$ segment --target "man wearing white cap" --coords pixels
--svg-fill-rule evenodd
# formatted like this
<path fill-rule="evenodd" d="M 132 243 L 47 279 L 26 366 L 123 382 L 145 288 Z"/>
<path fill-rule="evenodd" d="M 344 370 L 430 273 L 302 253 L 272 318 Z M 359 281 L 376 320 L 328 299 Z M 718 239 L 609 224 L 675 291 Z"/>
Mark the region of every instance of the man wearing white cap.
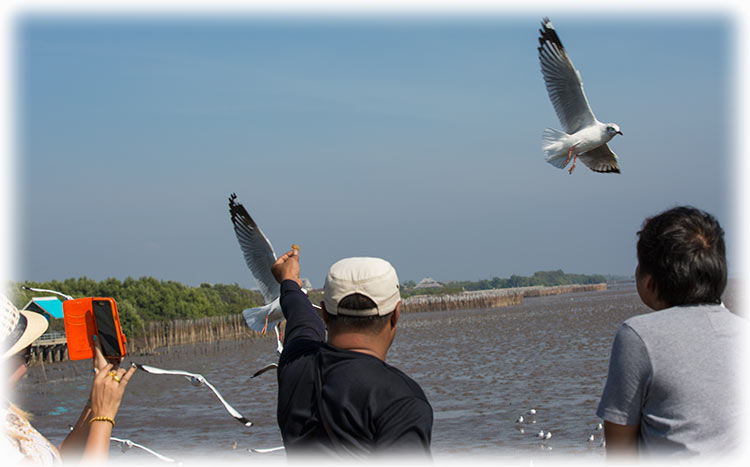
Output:
<path fill-rule="evenodd" d="M 400 312 L 400 291 L 396 272 L 388 261 L 377 258 L 348 258 L 340 260 L 331 267 L 324 284 L 323 322 L 301 289 L 298 250 L 292 250 L 281 256 L 271 269 L 281 286 L 281 307 L 287 321 L 285 347 L 279 361 L 278 375 L 279 389 L 277 418 L 288 455 L 316 453 L 359 457 L 375 454 L 414 453 L 429 457 L 433 417 L 431 407 L 419 385 L 402 372 L 386 363 L 386 354 L 393 341 Z M 326 325 L 328 329 L 328 339 L 326 343 Z"/>

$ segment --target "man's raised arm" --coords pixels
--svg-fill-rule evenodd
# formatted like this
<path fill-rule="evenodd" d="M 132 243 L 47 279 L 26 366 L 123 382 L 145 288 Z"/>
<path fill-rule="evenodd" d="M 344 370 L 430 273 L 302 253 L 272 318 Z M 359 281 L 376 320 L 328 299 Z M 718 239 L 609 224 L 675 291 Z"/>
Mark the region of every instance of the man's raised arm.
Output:
<path fill-rule="evenodd" d="M 284 342 L 285 346 L 290 344 L 293 340 L 301 338 L 319 341 L 325 341 L 325 327 L 322 321 L 312 306 L 308 298 L 301 290 L 299 255 L 298 249 L 292 249 L 279 257 L 272 267 L 274 278 L 280 283 L 281 289 L 280 302 L 284 316 L 287 320 Z"/>

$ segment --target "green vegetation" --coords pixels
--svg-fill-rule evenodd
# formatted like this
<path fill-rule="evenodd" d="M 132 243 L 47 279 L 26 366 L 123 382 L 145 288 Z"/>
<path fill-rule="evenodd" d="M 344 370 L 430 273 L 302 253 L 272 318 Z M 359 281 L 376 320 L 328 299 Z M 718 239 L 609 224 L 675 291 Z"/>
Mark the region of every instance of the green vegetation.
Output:
<path fill-rule="evenodd" d="M 47 296 L 51 294 L 29 292 L 21 289 L 21 285 L 58 291 L 77 298 L 88 297 L 111 297 L 116 300 L 123 330 L 128 337 L 141 335 L 145 322 L 196 318 L 240 313 L 245 308 L 262 305 L 264 301 L 260 293 L 240 287 L 238 284 L 228 285 L 221 284 L 213 285 L 205 283 L 197 287 L 190 287 L 174 281 L 160 281 L 151 277 L 135 279 L 129 277 L 122 281 L 112 278 L 99 282 L 85 277 L 75 279 L 71 278 L 63 281 L 9 283 L 7 289 L 11 300 L 17 307 L 22 307 L 34 296 Z M 62 320 L 54 320 L 53 329 L 62 329 L 63 325 Z"/>
<path fill-rule="evenodd" d="M 509 278 L 495 278 L 476 281 L 453 281 L 446 283 L 440 288 L 418 289 L 412 288 L 417 284 L 413 281 L 408 281 L 402 284 L 402 289 L 401 293 L 403 298 L 416 295 L 458 293 L 464 291 L 496 289 L 535 286 L 552 286 L 576 284 L 594 284 L 608 282 L 604 275 L 597 275 L 571 274 L 560 270 L 554 271 L 539 271 L 530 276 L 523 276 L 513 275 Z"/>
<path fill-rule="evenodd" d="M 111 297 L 116 300 L 123 330 L 128 337 L 137 337 L 142 333 L 146 322 L 199 318 L 203 317 L 236 314 L 247 308 L 263 305 L 261 293 L 243 288 L 238 285 L 210 284 L 205 283 L 196 288 L 172 281 L 160 281 L 152 277 L 127 278 L 123 281 L 111 277 L 99 282 L 86 277 L 76 279 L 72 278 L 61 281 L 9 283 L 6 289 L 11 300 L 17 307 L 23 307 L 33 296 L 46 296 L 50 294 L 29 292 L 21 289 L 21 285 L 58 291 L 77 298 L 88 297 Z M 403 284 L 401 292 L 403 298 L 415 295 L 436 294 L 450 294 L 465 291 L 528 286 L 549 286 L 575 284 L 589 284 L 606 282 L 606 277 L 599 275 L 567 274 L 560 270 L 535 272 L 530 278 L 514 275 L 507 279 L 495 278 L 487 280 L 450 282 L 439 288 L 414 289 L 415 281 L 408 281 Z M 310 300 L 317 305 L 322 299 L 322 290 L 310 291 Z M 53 320 L 50 327 L 54 330 L 63 330 L 62 320 Z"/>

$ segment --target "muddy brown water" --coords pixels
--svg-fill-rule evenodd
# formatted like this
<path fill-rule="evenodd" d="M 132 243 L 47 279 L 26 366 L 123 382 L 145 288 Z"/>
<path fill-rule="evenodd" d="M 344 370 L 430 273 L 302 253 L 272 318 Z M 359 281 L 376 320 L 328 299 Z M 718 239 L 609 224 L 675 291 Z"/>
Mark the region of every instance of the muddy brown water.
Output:
<path fill-rule="evenodd" d="M 527 463 L 564 455 L 594 461 L 604 457 L 596 409 L 605 380 L 611 344 L 619 324 L 630 316 L 647 312 L 631 283 L 612 287 L 608 290 L 526 299 L 522 305 L 496 309 L 404 314 L 387 361 L 407 373 L 422 386 L 434 410 L 432 449 L 435 460 L 474 457 L 478 459 L 499 457 Z M 247 451 L 251 448 L 271 448 L 282 444 L 276 420 L 276 375 L 272 371 L 251 380 L 253 372 L 276 359 L 273 337 L 258 340 L 232 341 L 165 349 L 157 355 L 131 356 L 125 359 L 169 369 L 180 369 L 204 375 L 235 408 L 255 423 L 248 429 L 229 416 L 214 395 L 205 387 L 194 387 L 181 376 L 158 376 L 137 372 L 128 386 L 112 436 L 129 439 L 184 463 L 210 457 L 225 461 L 285 461 L 283 450 L 263 455 Z M 34 415 L 33 425 L 57 445 L 63 440 L 87 398 L 91 380 L 91 361 L 32 366 L 15 393 L 17 404 Z M 122 453 L 113 442 L 110 456 L 113 461 L 155 461 L 150 455 L 135 448 Z M 724 300 L 731 309 L 739 304 L 730 287 Z M 553 432 L 549 441 L 539 441 L 536 434 L 541 430 Z M 538 412 L 532 418 L 526 414 L 532 407 Z M 526 419 L 522 425 L 515 422 L 521 414 Z M 587 440 L 592 433 L 596 439 L 593 443 Z"/>

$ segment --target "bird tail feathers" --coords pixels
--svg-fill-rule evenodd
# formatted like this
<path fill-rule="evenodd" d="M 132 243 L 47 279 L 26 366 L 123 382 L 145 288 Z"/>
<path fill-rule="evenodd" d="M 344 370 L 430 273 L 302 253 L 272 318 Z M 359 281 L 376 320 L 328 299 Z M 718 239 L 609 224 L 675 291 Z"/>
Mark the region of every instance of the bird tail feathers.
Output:
<path fill-rule="evenodd" d="M 257 332 L 262 332 L 266 322 L 266 317 L 270 311 L 272 304 L 262 306 L 243 310 L 242 314 L 248 327 Z"/>
<path fill-rule="evenodd" d="M 570 145 L 566 143 L 570 135 L 562 131 L 550 128 L 546 128 L 543 133 L 542 140 L 542 147 L 545 157 L 545 161 L 558 168 L 564 168 L 567 164 L 567 158 Z"/>

